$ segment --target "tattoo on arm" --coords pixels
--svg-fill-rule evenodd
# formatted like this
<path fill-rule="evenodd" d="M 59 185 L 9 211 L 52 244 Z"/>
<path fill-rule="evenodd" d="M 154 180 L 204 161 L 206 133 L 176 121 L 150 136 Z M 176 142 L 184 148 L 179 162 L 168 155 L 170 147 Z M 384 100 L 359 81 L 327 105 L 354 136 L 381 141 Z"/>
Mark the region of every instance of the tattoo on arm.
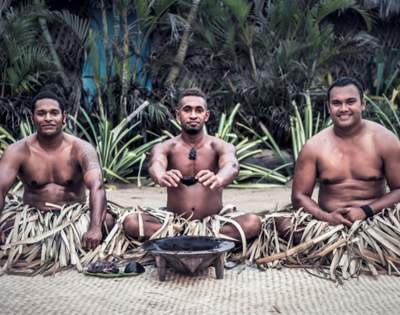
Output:
<path fill-rule="evenodd" d="M 101 169 L 95 149 L 88 143 L 84 143 L 81 147 L 80 157 L 82 170 L 83 174 L 84 174 L 90 170 L 95 169 Z"/>

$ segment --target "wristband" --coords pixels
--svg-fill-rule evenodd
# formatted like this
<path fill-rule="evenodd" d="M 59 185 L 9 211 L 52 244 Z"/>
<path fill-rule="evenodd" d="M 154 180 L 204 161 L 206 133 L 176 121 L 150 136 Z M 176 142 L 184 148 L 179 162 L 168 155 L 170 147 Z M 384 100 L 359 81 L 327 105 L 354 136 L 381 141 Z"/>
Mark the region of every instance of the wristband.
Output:
<path fill-rule="evenodd" d="M 367 218 L 370 218 L 374 216 L 374 213 L 372 209 L 369 205 L 364 205 L 360 207 L 364 212 L 366 214 Z"/>

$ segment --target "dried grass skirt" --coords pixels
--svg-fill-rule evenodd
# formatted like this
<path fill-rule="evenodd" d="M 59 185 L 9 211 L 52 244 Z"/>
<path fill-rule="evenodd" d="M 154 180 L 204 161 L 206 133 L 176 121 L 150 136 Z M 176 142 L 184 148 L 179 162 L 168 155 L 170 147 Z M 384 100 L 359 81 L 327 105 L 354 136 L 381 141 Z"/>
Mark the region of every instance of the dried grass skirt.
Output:
<path fill-rule="evenodd" d="M 52 273 L 74 265 L 78 270 L 82 270 L 82 265 L 100 258 L 105 259 L 111 256 L 117 256 L 122 254 L 123 248 L 128 249 L 130 240 L 125 239 L 128 244 L 117 248 L 113 244 L 114 239 L 123 234 L 121 222 L 127 211 L 113 203 L 108 202 L 107 209 L 116 218 L 117 223 L 106 237 L 102 244 L 94 250 L 87 251 L 82 248 L 81 242 L 83 234 L 88 230 L 90 219 L 90 210 L 88 204 L 77 203 L 72 205 L 66 205 L 56 210 L 44 212 L 24 204 L 20 198 L 13 195 L 7 195 L 4 209 L 0 218 L 0 228 L 6 233 L 6 242 L 0 246 L 0 274 L 5 272 L 32 275 L 40 273 Z"/>
<path fill-rule="evenodd" d="M 339 280 L 357 276 L 362 272 L 367 272 L 377 275 L 381 273 L 400 275 L 400 206 L 398 205 L 393 209 L 386 209 L 370 219 L 355 222 L 350 229 L 342 225 L 332 226 L 325 222 L 314 219 L 310 214 L 302 210 L 295 210 L 288 208 L 266 215 L 263 220 L 264 238 L 261 242 L 262 246 L 259 250 L 259 256 L 265 257 L 257 260 L 257 264 L 269 267 L 276 267 L 282 264 L 307 268 L 315 268 L 319 271 L 317 275 L 333 280 Z M 286 241 L 280 237 L 276 228 L 276 219 L 290 218 L 289 234 Z M 300 230 L 302 234 L 299 245 L 293 245 L 293 235 Z"/>
<path fill-rule="evenodd" d="M 133 213 L 138 214 L 139 230 L 139 235 L 144 236 L 144 224 L 142 214 L 150 215 L 158 220 L 161 226 L 149 239 L 153 239 L 183 235 L 198 236 L 211 236 L 233 240 L 238 243 L 233 252 L 229 253 L 229 260 L 234 261 L 254 261 L 258 247 L 258 239 L 247 241 L 243 230 L 239 224 L 233 219 L 246 213 L 237 211 L 233 205 L 226 205 L 218 215 L 209 216 L 202 219 L 191 220 L 183 217 L 172 212 L 165 210 L 165 208 L 156 209 L 152 208 L 136 208 Z M 238 231 L 241 236 L 240 240 L 233 239 L 219 232 L 225 224 L 232 224 Z M 136 246 L 137 252 L 137 256 L 131 256 L 134 258 L 142 257 L 144 253 L 140 249 L 142 237 L 138 240 L 131 240 Z M 263 238 L 261 234 L 259 238 Z"/>

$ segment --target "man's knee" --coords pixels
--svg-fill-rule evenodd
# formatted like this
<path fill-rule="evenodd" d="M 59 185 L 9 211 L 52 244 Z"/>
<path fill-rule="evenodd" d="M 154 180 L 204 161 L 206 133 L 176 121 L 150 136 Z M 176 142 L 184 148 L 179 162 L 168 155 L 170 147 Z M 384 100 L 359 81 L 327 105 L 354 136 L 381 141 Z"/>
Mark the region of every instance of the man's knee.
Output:
<path fill-rule="evenodd" d="M 261 217 L 255 214 L 248 214 L 245 221 L 245 225 L 246 233 L 248 236 L 249 237 L 253 237 L 258 236 L 261 230 L 262 226 Z"/>
<path fill-rule="evenodd" d="M 242 216 L 237 218 L 237 220 L 244 232 L 246 236 L 246 239 L 250 239 L 258 236 L 261 230 L 261 228 L 262 224 L 261 219 L 258 215 L 254 214 L 246 214 Z"/>
<path fill-rule="evenodd" d="M 138 221 L 137 214 L 129 214 L 125 219 L 123 223 L 123 227 L 126 233 L 131 236 L 134 237 L 138 237 L 139 231 L 139 225 Z"/>
<path fill-rule="evenodd" d="M 283 238 L 289 233 L 291 224 L 291 218 L 285 217 L 279 217 L 275 218 L 275 226 L 279 236 L 283 237 Z"/>
<path fill-rule="evenodd" d="M 293 232 L 292 223 L 293 223 L 291 218 L 287 217 L 277 217 L 279 218 L 275 218 L 275 224 L 277 232 L 279 236 L 287 241 L 291 238 L 291 234 L 292 236 L 293 244 L 296 245 L 300 243 L 302 237 L 303 231 L 303 230 L 305 226 L 303 225 L 297 226 L 298 230 L 294 231 Z"/>
<path fill-rule="evenodd" d="M 114 227 L 115 223 L 115 219 L 110 213 L 106 213 L 105 220 L 105 222 L 104 220 L 107 230 L 109 231 Z"/>

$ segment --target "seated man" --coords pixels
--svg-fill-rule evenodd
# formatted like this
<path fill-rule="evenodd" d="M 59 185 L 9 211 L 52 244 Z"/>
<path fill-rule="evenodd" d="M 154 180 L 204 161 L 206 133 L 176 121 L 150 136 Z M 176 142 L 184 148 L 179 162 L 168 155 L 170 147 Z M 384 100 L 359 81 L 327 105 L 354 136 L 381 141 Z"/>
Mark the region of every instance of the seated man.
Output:
<path fill-rule="evenodd" d="M 113 217 L 106 213 L 106 197 L 103 185 L 102 173 L 95 149 L 87 142 L 63 132 L 63 125 L 67 118 L 63 101 L 51 91 L 43 91 L 36 96 L 32 103 L 32 120 L 36 129 L 35 133 L 9 146 L 4 153 L 0 162 L 0 242 L 1 246 L 0 261 L 6 260 L 3 270 L 9 269 L 16 265 L 25 266 L 38 258 L 39 263 L 34 267 L 45 267 L 57 260 L 61 267 L 70 263 L 77 264 L 77 256 L 83 253 L 81 248 L 94 249 L 99 245 L 103 237 L 102 225 L 106 217 L 109 226 L 113 225 Z M 6 198 L 7 193 L 17 177 L 23 182 L 23 205 L 14 197 Z M 85 186 L 89 189 L 90 207 L 80 205 L 80 210 L 75 206 L 62 206 L 77 203 L 86 203 Z M 21 244 L 26 245 L 22 250 Z"/>
<path fill-rule="evenodd" d="M 316 237 L 330 229 L 329 227 L 317 229 L 305 226 L 313 219 L 327 222 L 331 226 L 337 226 L 338 233 L 343 233 L 346 229 L 339 226 L 347 226 L 355 232 L 357 228 L 364 226 L 354 223 L 371 218 L 379 214 L 383 217 L 382 210 L 386 208 L 393 208 L 400 200 L 400 144 L 396 136 L 379 124 L 363 119 L 361 114 L 366 105 L 361 84 L 353 78 L 343 77 L 334 82 L 328 90 L 328 108 L 333 125 L 323 130 L 306 142 L 296 163 L 292 192 L 292 202 L 295 209 L 303 208 L 307 215 L 308 219 L 303 219 L 298 211 L 295 216 L 284 217 L 277 220 L 277 227 L 281 236 L 295 244 L 305 241 L 303 234 L 306 228 L 309 238 Z M 319 194 L 317 202 L 312 199 L 313 190 L 317 180 L 319 181 Z M 355 249 L 352 254 L 363 256 L 360 244 L 354 242 Z M 387 182 L 390 192 L 385 191 Z M 347 242 L 343 241 L 340 246 L 345 246 Z M 293 255 L 300 252 L 292 250 Z M 332 242 L 332 237 L 325 240 Z M 315 252 L 308 257 L 315 257 Z M 366 235 L 371 231 L 367 229 Z M 312 235 L 313 231 L 318 234 Z"/>
<path fill-rule="evenodd" d="M 181 134 L 155 146 L 152 152 L 149 167 L 149 172 L 153 180 L 162 187 L 167 187 L 167 213 L 175 213 L 175 218 L 182 217 L 195 221 L 203 222 L 218 215 L 223 208 L 222 199 L 223 188 L 233 181 L 239 170 L 239 164 L 236 158 L 234 146 L 220 139 L 204 134 L 204 124 L 210 119 L 205 95 L 199 90 L 195 89 L 187 89 L 180 97 L 176 111 L 176 116 L 182 127 Z M 214 230 L 210 234 L 222 234 L 238 240 L 255 238 L 261 231 L 261 220 L 256 214 L 243 214 L 233 218 L 234 221 L 222 222 L 219 232 Z M 163 225 L 162 219 L 149 213 L 139 215 L 135 214 L 128 216 L 124 222 L 125 231 L 135 238 L 143 237 L 148 238 L 155 234 Z M 187 231 L 182 233 L 191 233 Z"/>

